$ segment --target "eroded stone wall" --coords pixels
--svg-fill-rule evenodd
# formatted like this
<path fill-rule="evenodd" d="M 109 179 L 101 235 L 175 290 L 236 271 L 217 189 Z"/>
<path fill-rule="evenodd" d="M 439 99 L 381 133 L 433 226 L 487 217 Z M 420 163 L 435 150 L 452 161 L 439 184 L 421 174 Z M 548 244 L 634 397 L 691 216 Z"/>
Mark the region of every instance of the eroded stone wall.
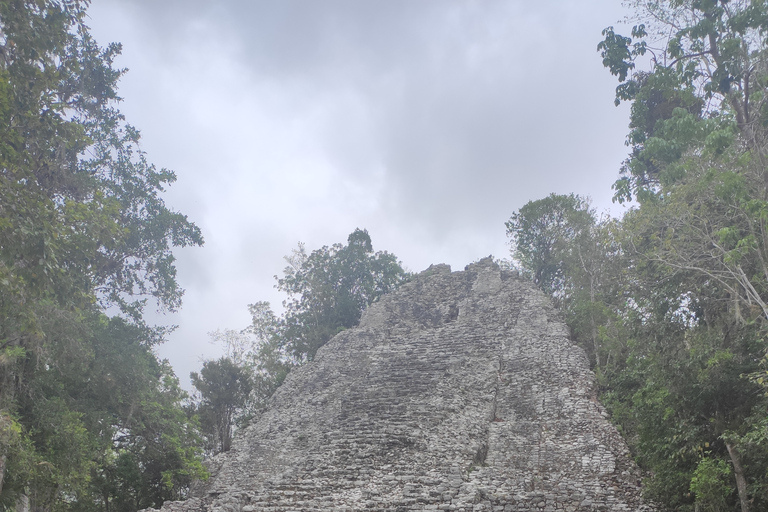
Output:
<path fill-rule="evenodd" d="M 594 395 L 594 379 L 583 351 L 568 340 L 568 331 L 544 295 L 526 281 L 500 269 L 488 259 L 453 274 L 446 265 L 434 266 L 366 310 L 359 327 L 342 332 L 318 352 L 314 362 L 292 373 L 257 420 L 237 436 L 231 451 L 214 461 L 214 475 L 195 499 L 164 505 L 167 511 L 268 511 L 359 510 L 401 512 L 419 510 L 494 511 L 645 511 L 639 496 L 639 477 L 627 454 L 627 448 Z"/>

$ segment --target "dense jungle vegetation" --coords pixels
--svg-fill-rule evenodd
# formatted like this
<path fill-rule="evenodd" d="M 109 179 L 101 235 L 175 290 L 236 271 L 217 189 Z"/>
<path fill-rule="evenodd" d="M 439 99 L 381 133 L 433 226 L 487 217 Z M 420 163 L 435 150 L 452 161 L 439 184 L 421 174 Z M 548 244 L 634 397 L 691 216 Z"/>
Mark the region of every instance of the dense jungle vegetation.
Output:
<path fill-rule="evenodd" d="M 768 331 L 768 50 L 768 7 L 764 1 L 677 0 L 658 2 L 632 1 L 637 21 L 628 38 L 607 27 L 599 47 L 605 67 L 619 79 L 615 102 L 631 102 L 630 131 L 626 139 L 631 151 L 614 186 L 616 201 L 636 200 L 636 206 L 620 220 L 597 216 L 583 197 L 555 195 L 526 204 L 507 222 L 515 259 L 564 312 L 576 340 L 587 349 L 600 382 L 602 396 L 641 467 L 647 471 L 646 494 L 670 510 L 689 511 L 767 510 L 768 506 L 768 383 L 766 351 Z"/>
<path fill-rule="evenodd" d="M 164 331 L 145 324 L 142 314 L 148 301 L 170 311 L 179 306 L 182 292 L 175 279 L 173 248 L 204 243 L 199 229 L 183 215 L 166 207 L 161 197 L 164 187 L 176 180 L 173 172 L 150 165 L 138 147 L 139 134 L 116 109 L 116 84 L 122 73 L 111 65 L 120 45 L 98 46 L 84 24 L 86 2 L 60 2 L 0 0 L 0 505 L 3 509 L 40 510 L 132 510 L 182 496 L 191 479 L 204 476 L 198 430 L 182 408 L 186 397 L 170 367 L 156 358 L 151 348 L 163 338 Z"/>
<path fill-rule="evenodd" d="M 276 285 L 287 296 L 284 314 L 276 316 L 265 301 L 249 305 L 253 323 L 245 329 L 213 332 L 226 354 L 191 375 L 196 394 L 191 398 L 180 387 L 172 369 L 151 351 L 166 333 L 143 320 L 147 305 L 173 310 L 180 307 L 182 290 L 176 280 L 173 248 L 204 243 L 199 229 L 185 216 L 166 207 L 161 192 L 176 179 L 173 172 L 153 166 L 139 148 L 139 134 L 115 108 L 120 70 L 112 67 L 120 45 L 98 46 L 84 24 L 87 0 L 0 0 L 0 459 L 0 506 L 4 509 L 130 511 L 185 497 L 192 480 L 207 477 L 202 458 L 229 449 L 233 431 L 275 391 L 292 367 L 310 362 L 319 348 L 339 330 L 356 325 L 365 306 L 409 278 L 394 254 L 374 251 L 368 232 L 357 228 L 346 241 L 309 252 L 300 244 Z M 619 79 L 615 102 L 630 102 L 629 155 L 614 186 L 616 200 L 634 205 L 621 220 L 598 215 L 585 197 L 554 194 L 521 207 L 506 224 L 514 262 L 562 309 L 576 341 L 587 350 L 599 381 L 601 395 L 646 476 L 646 494 L 670 511 L 756 511 L 768 509 L 768 78 L 768 4 L 763 0 L 630 1 L 637 22 L 627 37 L 607 27 L 598 48 L 605 67 Z"/>

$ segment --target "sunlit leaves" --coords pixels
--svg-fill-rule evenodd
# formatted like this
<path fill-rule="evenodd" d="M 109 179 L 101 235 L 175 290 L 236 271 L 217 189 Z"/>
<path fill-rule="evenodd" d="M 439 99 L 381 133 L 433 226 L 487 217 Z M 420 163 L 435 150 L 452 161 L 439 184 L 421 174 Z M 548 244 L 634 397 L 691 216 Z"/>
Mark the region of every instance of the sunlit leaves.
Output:
<path fill-rule="evenodd" d="M 699 462 L 691 478 L 690 491 L 695 494 L 697 503 L 706 510 L 723 510 L 727 509 L 727 500 L 732 492 L 732 488 L 730 484 L 732 477 L 732 468 L 725 460 L 708 457 L 704 457 Z"/>

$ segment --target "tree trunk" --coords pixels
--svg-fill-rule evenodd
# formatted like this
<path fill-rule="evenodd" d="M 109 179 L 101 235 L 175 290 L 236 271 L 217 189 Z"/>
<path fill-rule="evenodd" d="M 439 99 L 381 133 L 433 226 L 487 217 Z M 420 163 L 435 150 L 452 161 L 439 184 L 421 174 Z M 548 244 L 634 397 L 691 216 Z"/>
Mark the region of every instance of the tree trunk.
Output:
<path fill-rule="evenodd" d="M 11 432 L 12 426 L 11 416 L 4 411 L 0 410 L 0 495 L 2 495 L 4 481 L 4 477 L 7 463 L 7 457 L 9 449 L 9 443 L 12 436 Z"/>
<path fill-rule="evenodd" d="M 3 487 L 4 477 L 6 462 L 6 455 L 4 454 L 0 456 L 0 495 L 2 495 L 2 491 Z"/>
<path fill-rule="evenodd" d="M 595 318 L 595 281 L 593 273 L 589 273 L 590 283 L 590 313 L 591 333 L 594 351 L 595 351 L 595 369 L 600 368 L 601 364 L 600 357 L 600 348 L 598 338 L 598 331 Z"/>
<path fill-rule="evenodd" d="M 747 485 L 739 453 L 736 447 L 731 442 L 726 442 L 726 446 L 733 465 L 741 508 L 741 512 L 749 512 L 749 504 L 747 492 Z"/>
<path fill-rule="evenodd" d="M 16 503 L 15 512 L 30 512 L 30 501 L 28 495 L 21 495 L 18 499 Z"/>

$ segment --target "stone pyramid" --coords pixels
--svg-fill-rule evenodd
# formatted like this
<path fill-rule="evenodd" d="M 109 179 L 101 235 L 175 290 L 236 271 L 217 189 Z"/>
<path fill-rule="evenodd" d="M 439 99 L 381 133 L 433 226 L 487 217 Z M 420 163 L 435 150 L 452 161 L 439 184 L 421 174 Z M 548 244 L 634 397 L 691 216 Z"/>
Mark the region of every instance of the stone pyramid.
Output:
<path fill-rule="evenodd" d="M 640 499 L 639 476 L 625 444 L 595 397 L 594 379 L 583 351 L 569 340 L 568 331 L 545 296 L 529 282 L 499 268 L 488 258 L 453 274 L 447 265 L 434 265 L 366 310 L 359 327 L 342 332 L 318 352 L 315 361 L 293 372 L 253 424 L 239 432 L 231 450 L 212 461 L 212 477 L 190 500 L 164 504 L 164 511 L 378 511 L 401 512 L 421 510 L 490 511 L 627 511 L 652 510 Z"/>

